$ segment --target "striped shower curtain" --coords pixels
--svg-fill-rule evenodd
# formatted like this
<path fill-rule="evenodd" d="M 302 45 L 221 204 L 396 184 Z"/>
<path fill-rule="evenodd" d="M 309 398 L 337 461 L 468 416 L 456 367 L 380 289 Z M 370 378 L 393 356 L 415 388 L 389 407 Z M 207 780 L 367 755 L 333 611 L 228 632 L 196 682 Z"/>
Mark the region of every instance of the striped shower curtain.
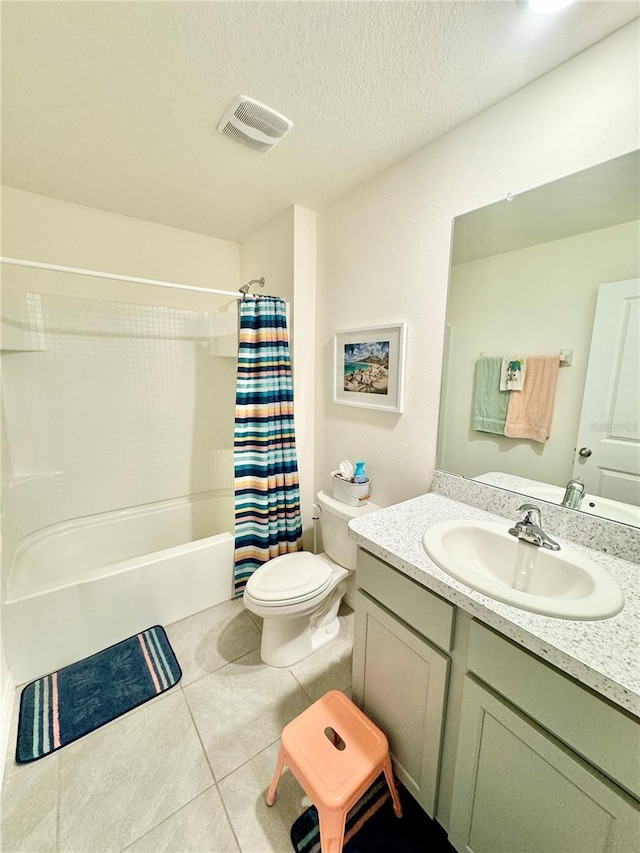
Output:
<path fill-rule="evenodd" d="M 286 320 L 286 304 L 281 298 L 268 296 L 244 297 L 240 305 L 240 321 L 234 440 L 235 491 L 235 595 L 240 597 L 251 574 L 265 562 L 280 555 L 295 552 L 302 548 L 299 486 L 293 415 L 293 394 Z"/>

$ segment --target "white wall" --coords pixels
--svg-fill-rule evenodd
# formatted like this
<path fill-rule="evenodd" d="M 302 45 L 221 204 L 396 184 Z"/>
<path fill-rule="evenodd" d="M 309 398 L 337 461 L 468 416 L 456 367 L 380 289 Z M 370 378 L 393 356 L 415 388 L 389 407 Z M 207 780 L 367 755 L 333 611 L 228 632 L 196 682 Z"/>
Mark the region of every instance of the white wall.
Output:
<path fill-rule="evenodd" d="M 247 237 L 240 243 L 240 283 L 244 284 L 253 279 L 265 278 L 265 288 L 254 286 L 251 292 L 268 294 L 279 296 L 289 302 L 293 300 L 294 278 L 293 258 L 294 252 L 294 208 L 290 207 L 281 214 Z"/>
<path fill-rule="evenodd" d="M 294 211 L 294 329 L 292 355 L 295 412 L 296 441 L 300 473 L 300 491 L 304 547 L 311 551 L 313 542 L 312 529 L 312 505 L 315 499 L 314 486 L 315 422 L 315 352 L 316 348 L 315 327 L 316 322 L 317 236 L 317 219 L 316 212 L 296 205 Z"/>
<path fill-rule="evenodd" d="M 637 278 L 640 274 L 640 221 L 635 221 L 457 265 L 451 269 L 447 323 L 452 331 L 452 343 L 447 372 L 446 439 L 438 465 L 447 471 L 472 476 L 491 471 L 501 471 L 563 486 L 572 477 L 574 448 L 577 435 L 599 283 Z M 573 349 L 572 365 L 559 371 L 551 433 L 547 443 L 511 439 L 471 429 L 474 368 L 480 353 L 521 355 L 554 353 L 563 349 Z"/>
<path fill-rule="evenodd" d="M 639 147 L 638 20 L 411 156 L 322 211 L 318 221 L 318 250 L 319 256 L 317 342 L 318 351 L 316 443 L 316 487 L 327 487 L 330 471 L 342 458 L 365 459 L 373 484 L 373 499 L 386 506 L 429 490 L 435 460 L 444 323 L 452 221 L 455 216 L 591 166 Z M 408 324 L 408 352 L 405 413 L 399 415 L 335 405 L 332 401 L 332 343 L 336 330 L 407 320 Z"/>
<path fill-rule="evenodd" d="M 85 207 L 3 186 L 0 198 L 2 209 L 2 255 L 56 264 L 106 271 L 130 276 L 152 278 L 228 290 L 238 289 L 239 247 L 234 243 L 92 208 Z M 166 298 L 168 291 L 152 291 Z M 117 288 L 117 283 L 109 282 L 106 288 Z"/>

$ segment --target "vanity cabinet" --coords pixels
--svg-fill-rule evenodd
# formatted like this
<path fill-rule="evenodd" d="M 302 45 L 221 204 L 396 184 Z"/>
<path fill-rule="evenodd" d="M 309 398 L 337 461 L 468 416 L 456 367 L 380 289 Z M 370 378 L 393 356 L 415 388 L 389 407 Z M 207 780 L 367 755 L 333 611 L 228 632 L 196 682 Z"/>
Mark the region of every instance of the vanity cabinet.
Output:
<path fill-rule="evenodd" d="M 530 719 L 475 680 L 473 676 L 466 676 L 454 784 L 449 840 L 457 850 L 472 853 L 614 853 L 631 853 L 639 848 L 640 833 L 637 805 L 619 789 Z"/>
<path fill-rule="evenodd" d="M 638 801 L 628 794 L 640 795 L 640 735 L 638 721 L 475 620 L 471 622 L 453 784 L 449 838 L 457 850 L 472 853 L 536 853 L 543 850 L 552 853 L 632 853 L 640 841 L 640 811 Z"/>
<path fill-rule="evenodd" d="M 429 814 L 434 814 L 438 780 L 449 663 L 449 656 L 428 637 L 429 627 L 441 645 L 449 646 L 452 634 L 453 607 L 405 577 L 390 577 L 384 564 L 364 552 L 360 552 L 358 567 L 358 590 L 356 603 L 353 674 L 353 699 L 388 736 L 396 775 Z M 394 614 L 378 602 L 390 598 L 394 605 Z"/>
<path fill-rule="evenodd" d="M 640 837 L 640 725 L 637 719 L 364 550 L 359 551 L 358 562 L 353 681 L 355 702 L 387 733 L 397 775 L 427 812 L 438 819 L 459 853 L 630 853 L 637 850 Z"/>

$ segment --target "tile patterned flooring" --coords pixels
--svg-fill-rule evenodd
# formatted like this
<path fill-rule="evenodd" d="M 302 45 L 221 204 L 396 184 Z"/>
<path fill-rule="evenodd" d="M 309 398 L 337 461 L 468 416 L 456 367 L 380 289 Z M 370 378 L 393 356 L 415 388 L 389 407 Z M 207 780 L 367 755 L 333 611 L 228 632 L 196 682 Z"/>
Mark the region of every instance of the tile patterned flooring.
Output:
<path fill-rule="evenodd" d="M 260 626 L 239 601 L 229 601 L 166 627 L 184 675 L 176 687 L 63 749 L 33 764 L 18 766 L 13 761 L 17 724 L 17 697 L 3 782 L 0 849 L 6 853 L 190 853 L 291 853 L 290 826 L 310 803 L 288 770 L 281 777 L 276 805 L 269 809 L 263 801 L 275 764 L 282 727 L 330 688 L 350 691 L 354 613 L 344 604 L 340 616 L 342 628 L 338 638 L 291 668 L 275 669 L 263 665 L 259 658 Z"/>

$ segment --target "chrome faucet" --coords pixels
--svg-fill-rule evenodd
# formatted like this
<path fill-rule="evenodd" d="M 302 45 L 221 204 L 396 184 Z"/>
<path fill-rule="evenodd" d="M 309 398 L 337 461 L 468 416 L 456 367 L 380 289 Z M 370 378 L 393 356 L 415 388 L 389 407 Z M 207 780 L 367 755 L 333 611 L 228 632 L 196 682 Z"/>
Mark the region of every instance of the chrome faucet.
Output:
<path fill-rule="evenodd" d="M 519 507 L 518 512 L 524 513 L 523 517 L 507 532 L 519 539 L 540 547 L 546 548 L 556 551 L 560 550 L 560 545 L 546 534 L 541 527 L 541 511 L 537 506 L 526 503 Z"/>
<path fill-rule="evenodd" d="M 578 509 L 585 495 L 585 487 L 582 478 L 577 478 L 575 479 L 571 479 L 567 484 L 563 498 L 561 502 L 562 506 L 570 508 Z"/>

